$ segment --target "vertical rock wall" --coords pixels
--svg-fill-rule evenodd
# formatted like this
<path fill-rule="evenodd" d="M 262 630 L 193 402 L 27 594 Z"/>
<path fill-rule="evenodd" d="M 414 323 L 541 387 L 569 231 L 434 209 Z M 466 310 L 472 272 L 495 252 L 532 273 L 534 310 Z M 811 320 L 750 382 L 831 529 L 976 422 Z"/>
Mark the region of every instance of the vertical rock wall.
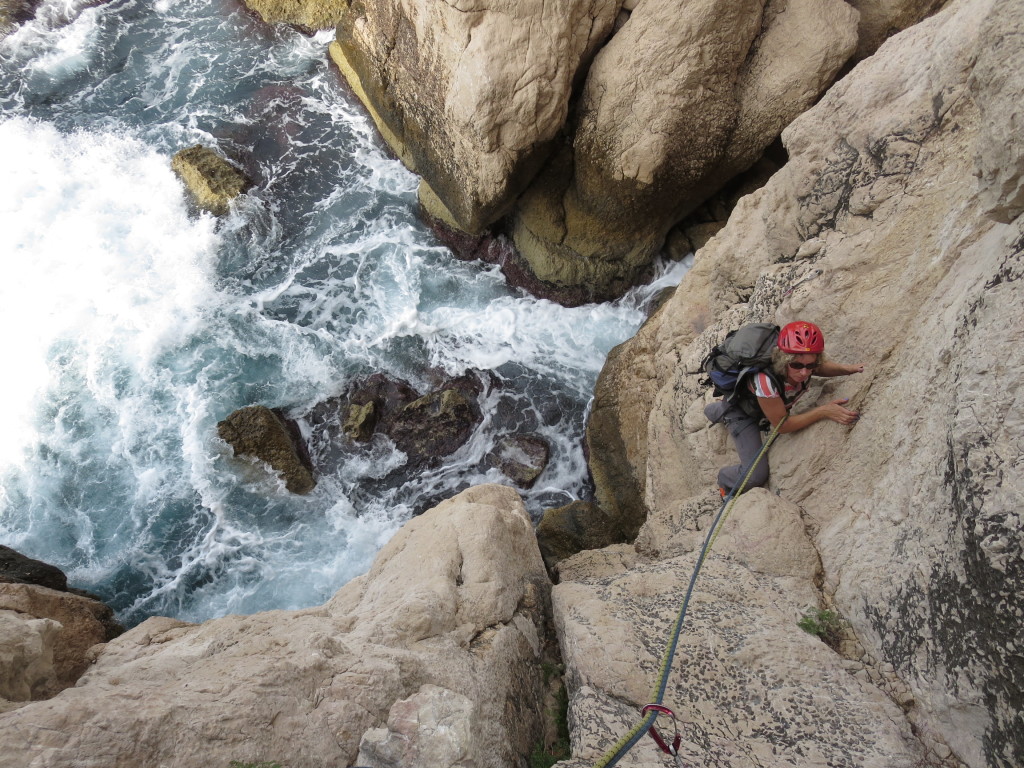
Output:
<path fill-rule="evenodd" d="M 972 766 L 1015 766 L 1024 762 L 1024 666 L 1018 642 L 1024 622 L 1024 528 L 1019 511 L 1024 464 L 1021 452 L 1020 382 L 1024 374 L 1024 297 L 1021 287 L 1024 241 L 1020 187 L 1024 172 L 1019 140 L 1007 132 L 1019 119 L 1023 6 L 1007 0 L 963 0 L 885 43 L 782 134 L 791 160 L 762 190 L 741 200 L 727 227 L 697 254 L 696 264 L 667 305 L 629 342 L 615 352 L 602 376 L 588 439 L 601 501 L 631 519 L 647 514 L 635 546 L 648 557 L 671 551 L 704 519 L 699 502 L 714 493 L 715 470 L 734 456 L 722 429 L 708 424 L 701 413 L 707 395 L 693 372 L 704 352 L 730 328 L 749 320 L 815 319 L 825 330 L 829 354 L 842 361 L 866 363 L 865 375 L 821 382 L 811 394 L 818 402 L 846 396 L 863 417 L 852 430 L 827 422 L 781 439 L 771 451 L 772 489 L 797 503 L 821 560 L 822 604 L 833 605 L 845 616 L 879 675 L 890 670 L 908 690 L 900 699 L 932 761 L 951 760 Z M 629 478 L 610 486 L 601 476 Z"/>

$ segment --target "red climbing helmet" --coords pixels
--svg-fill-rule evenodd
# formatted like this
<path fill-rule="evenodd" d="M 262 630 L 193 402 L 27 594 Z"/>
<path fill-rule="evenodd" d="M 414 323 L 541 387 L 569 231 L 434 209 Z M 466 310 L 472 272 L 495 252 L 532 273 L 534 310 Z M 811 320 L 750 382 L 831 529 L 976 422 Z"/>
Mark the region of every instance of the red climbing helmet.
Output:
<path fill-rule="evenodd" d="M 777 345 L 783 352 L 791 354 L 802 354 L 809 353 L 818 354 L 824 352 L 824 338 L 820 329 L 814 324 L 804 321 L 795 321 L 784 326 L 779 333 Z"/>

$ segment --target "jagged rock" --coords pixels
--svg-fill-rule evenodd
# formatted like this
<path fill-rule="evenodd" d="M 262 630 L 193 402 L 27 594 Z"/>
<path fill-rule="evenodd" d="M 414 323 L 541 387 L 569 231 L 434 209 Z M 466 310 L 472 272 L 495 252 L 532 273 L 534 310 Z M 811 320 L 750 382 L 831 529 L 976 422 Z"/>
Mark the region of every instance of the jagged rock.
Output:
<path fill-rule="evenodd" d="M 333 59 L 373 117 L 385 140 L 409 168 L 423 177 L 419 199 L 433 216 L 473 235 L 502 215 L 537 171 L 565 122 L 575 78 L 611 30 L 620 0 L 568 0 L 554 4 L 516 1 L 423 4 L 414 0 L 365 0 L 352 4 L 338 27 L 337 41 L 329 48 Z"/>
<path fill-rule="evenodd" d="M 378 416 L 375 403 L 371 401 L 362 405 L 356 404 L 349 404 L 342 430 L 351 439 L 358 442 L 365 442 L 369 441 L 376 427 Z"/>
<path fill-rule="evenodd" d="M 63 571 L 56 567 L 41 561 L 27 557 L 8 547 L 0 545 L 0 583 L 15 583 L 32 584 L 60 591 L 67 591 L 67 578 Z"/>
<path fill-rule="evenodd" d="M 547 465 L 549 457 L 549 445 L 543 438 L 535 435 L 509 435 L 499 439 L 494 449 L 486 458 L 488 465 L 498 469 L 507 477 L 520 487 L 527 488 L 532 487 Z"/>
<path fill-rule="evenodd" d="M 109 641 L 122 633 L 123 629 L 114 619 L 113 612 L 108 606 L 94 599 L 80 595 L 29 584 L 0 583 L 0 613 L 5 614 L 4 631 L 0 638 L 0 678 L 7 680 L 7 692 L 0 691 L 0 696 L 11 700 L 44 699 L 76 683 L 91 661 L 88 652 L 95 645 Z M 16 669 L 22 663 L 29 664 L 24 670 Z M 5 660 L 15 668 L 4 665 Z"/>
<path fill-rule="evenodd" d="M 357 383 L 352 387 L 347 395 L 350 413 L 353 406 L 364 410 L 371 404 L 376 421 L 375 426 L 386 432 L 399 411 L 422 396 L 411 385 L 404 381 L 390 378 L 384 374 L 377 373 L 370 376 L 365 380 Z"/>
<path fill-rule="evenodd" d="M 228 212 L 230 201 L 251 187 L 252 183 L 244 173 L 210 149 L 199 145 L 178 151 L 172 159 L 172 169 L 177 173 L 193 196 L 197 204 L 217 215 L 224 215 Z"/>
<path fill-rule="evenodd" d="M 616 297 L 645 274 L 672 226 L 731 178 L 752 165 L 788 123 L 816 100 L 853 52 L 856 42 L 857 14 L 842 0 L 747 0 L 731 3 L 699 0 L 682 7 L 669 0 L 647 0 L 636 7 L 628 23 L 601 49 L 589 71 L 581 97 L 573 143 L 556 162 L 550 164 L 518 203 L 511 231 L 518 252 L 541 281 L 569 290 L 585 286 L 592 300 Z"/>
<path fill-rule="evenodd" d="M 0 38 L 6 35 L 17 25 L 31 18 L 37 5 L 39 4 L 39 0 L 0 0 Z"/>
<path fill-rule="evenodd" d="M 326 605 L 301 611 L 276 611 L 248 616 L 229 616 L 196 625 L 153 617 L 101 648 L 88 672 L 77 685 L 52 699 L 0 714 L 0 740 L 6 765 L 46 764 L 50 768 L 79 768 L 84 765 L 130 765 L 181 768 L 272 759 L 288 766 L 356 765 L 360 742 L 367 743 L 403 709 L 440 712 L 440 698 L 470 702 L 469 730 L 478 749 L 474 766 L 489 768 L 524 764 L 542 732 L 544 677 L 541 663 L 550 661 L 551 641 L 547 627 L 550 588 L 527 511 L 513 488 L 485 485 L 464 492 L 407 523 L 378 554 L 369 572 L 346 585 Z M 442 740 L 443 733 L 419 733 L 420 745 L 431 741 L 436 755 L 458 753 L 457 734 L 449 734 L 450 749 Z M 451 693 L 434 697 L 435 687 Z"/>
<path fill-rule="evenodd" d="M 243 0 L 246 6 L 255 12 L 268 24 L 283 23 L 289 24 L 311 31 L 329 29 L 336 26 L 350 5 L 351 0 Z"/>
<path fill-rule="evenodd" d="M 549 570 L 554 571 L 559 562 L 583 550 L 602 548 L 625 540 L 621 531 L 596 504 L 583 501 L 575 501 L 562 507 L 545 510 L 537 528 L 538 542 L 542 556 Z"/>
<path fill-rule="evenodd" d="M 280 473 L 288 490 L 294 493 L 303 494 L 310 492 L 316 484 L 312 468 L 296 429 L 290 428 L 284 419 L 272 410 L 263 406 L 248 406 L 235 411 L 217 425 L 219 437 L 229 444 L 237 456 L 252 456 L 267 464 L 276 472 Z"/>
<path fill-rule="evenodd" d="M 905 715 L 937 761 L 941 752 L 973 768 L 1024 763 L 1024 736 L 1016 724 L 1023 680 L 1017 643 L 1024 606 L 1024 530 L 1017 510 L 1024 473 L 1015 443 L 1024 428 L 1016 402 L 1024 372 L 1024 231 L 1017 198 L 1023 172 L 1017 140 L 998 148 L 993 115 L 1009 121 L 1019 97 L 1024 5 L 1007 0 L 961 0 L 891 39 L 782 133 L 791 160 L 761 190 L 740 200 L 728 224 L 704 249 L 674 295 L 631 340 L 614 352 L 600 378 L 587 437 L 598 502 L 615 517 L 645 522 L 636 545 L 651 556 L 681 551 L 686 533 L 707 524 L 697 500 L 714 498 L 714 472 L 735 455 L 722 428 L 709 425 L 701 412 L 709 395 L 694 372 L 705 352 L 729 330 L 749 320 L 818 320 L 834 358 L 866 363 L 865 375 L 819 382 L 809 401 L 849 397 L 862 418 L 851 431 L 827 422 L 782 438 L 771 448 L 771 489 L 799 502 L 821 560 L 823 601 L 836 605 L 876 665 L 888 664 L 907 688 L 900 700 L 915 702 Z"/>
<path fill-rule="evenodd" d="M 426 395 L 401 408 L 387 426 L 387 435 L 392 438 L 399 449 L 408 454 L 411 460 L 432 462 L 452 453 L 467 441 L 481 418 L 478 407 L 456 389 L 444 389 Z"/>

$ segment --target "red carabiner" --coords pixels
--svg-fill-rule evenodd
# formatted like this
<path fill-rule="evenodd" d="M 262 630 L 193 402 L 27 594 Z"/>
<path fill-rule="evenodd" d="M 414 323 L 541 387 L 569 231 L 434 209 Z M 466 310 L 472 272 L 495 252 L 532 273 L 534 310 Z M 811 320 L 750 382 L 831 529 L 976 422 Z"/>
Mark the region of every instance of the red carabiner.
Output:
<path fill-rule="evenodd" d="M 671 747 L 660 734 L 653 723 L 650 727 L 648 731 L 659 747 L 667 754 L 674 757 L 678 756 L 678 750 L 681 744 L 681 736 L 674 713 L 668 708 L 662 705 L 654 704 L 648 704 L 643 707 L 641 711 L 642 716 L 646 716 L 648 711 L 653 711 L 659 714 L 664 714 L 672 717 L 673 722 L 675 729 L 675 735 Z"/>

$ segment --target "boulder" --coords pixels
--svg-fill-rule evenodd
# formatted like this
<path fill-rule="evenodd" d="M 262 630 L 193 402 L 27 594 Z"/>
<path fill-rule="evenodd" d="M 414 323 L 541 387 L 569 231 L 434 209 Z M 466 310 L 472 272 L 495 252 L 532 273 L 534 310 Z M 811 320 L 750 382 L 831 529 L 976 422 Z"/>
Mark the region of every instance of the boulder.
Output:
<path fill-rule="evenodd" d="M 288 490 L 293 493 L 302 494 L 310 492 L 316 485 L 311 464 L 296 427 L 290 427 L 286 420 L 276 412 L 263 406 L 247 406 L 235 411 L 217 425 L 218 436 L 232 447 L 236 456 L 251 456 L 268 465 L 275 472 L 280 473 Z"/>
<path fill-rule="evenodd" d="M 543 732 L 544 665 L 553 658 L 548 625 L 550 588 L 527 511 L 514 489 L 485 485 L 464 492 L 407 523 L 379 553 L 368 573 L 345 586 L 325 605 L 309 609 L 224 617 L 196 625 L 153 617 L 102 647 L 80 683 L 47 702 L 32 703 L 0 715 L 0 740 L 6 764 L 77 768 L 84 765 L 125 765 L 176 768 L 269 760 L 312 768 L 356 764 L 361 748 L 398 757 L 397 734 L 414 734 L 422 760 L 438 758 L 441 762 L 418 762 L 405 751 L 402 765 L 438 768 L 469 764 L 455 757 L 469 753 L 480 768 L 523 764 Z M 411 730 L 405 717 L 418 717 L 421 726 Z"/>
<path fill-rule="evenodd" d="M 396 413 L 386 432 L 400 450 L 407 454 L 411 461 L 432 463 L 454 452 L 466 442 L 481 419 L 479 408 L 456 389 L 442 389 L 428 394 L 406 405 Z"/>
<path fill-rule="evenodd" d="M 558 563 L 579 552 L 590 549 L 600 549 L 625 540 L 621 531 L 598 505 L 584 501 L 575 501 L 565 506 L 545 510 L 537 527 L 537 536 L 540 550 L 549 571 L 556 572 Z"/>
<path fill-rule="evenodd" d="M 784 127 L 818 98 L 851 55 L 857 42 L 857 14 L 842 0 L 747 0 L 733 3 L 699 0 L 681 6 L 673 0 L 646 0 L 635 8 L 627 24 L 601 49 L 587 75 L 580 101 L 573 141 L 521 197 L 513 217 L 512 236 L 522 258 L 540 280 L 567 294 L 567 303 L 581 303 L 574 293 L 584 287 L 589 301 L 616 297 L 645 275 L 672 226 L 735 175 L 753 165 Z"/>
<path fill-rule="evenodd" d="M 224 215 L 228 212 L 230 202 L 253 185 L 251 180 L 240 170 L 209 148 L 198 145 L 181 150 L 175 154 L 171 163 L 172 168 L 179 176 L 199 206 L 219 216 Z"/>
<path fill-rule="evenodd" d="M 494 449 L 485 459 L 488 465 L 498 469 L 518 486 L 524 488 L 531 488 L 543 472 L 548 462 L 550 449 L 547 441 L 536 435 L 507 435 L 498 439 Z"/>
<path fill-rule="evenodd" d="M 740 200 L 726 227 L 697 254 L 693 267 L 675 293 L 632 339 L 614 352 L 599 380 L 587 437 L 598 502 L 610 515 L 641 522 L 635 546 L 649 558 L 665 558 L 688 550 L 688 532 L 703 528 L 716 501 L 714 473 L 735 455 L 723 428 L 709 424 L 701 412 L 710 395 L 693 372 L 708 349 L 730 329 L 750 320 L 814 319 L 822 326 L 833 358 L 866 364 L 865 375 L 818 382 L 805 401 L 847 398 L 862 417 L 852 430 L 827 422 L 780 438 L 771 451 L 771 490 L 797 502 L 821 562 L 821 603 L 838 609 L 865 650 L 869 676 L 890 670 L 906 688 L 898 700 L 933 761 L 950 760 L 977 767 L 1024 764 L 1024 742 L 1018 725 L 1022 677 L 1017 642 L 1024 605 L 1024 527 L 1016 510 L 1024 474 L 1014 441 L 1024 427 L 1015 404 L 1024 372 L 1024 298 L 1021 294 L 1024 234 L 1019 197 L 1022 170 L 1017 141 L 998 143 L 992 116 L 1011 121 L 1018 98 L 1024 5 L 1006 0 L 961 0 L 889 40 L 782 133 L 791 160 L 762 189 Z"/>
<path fill-rule="evenodd" d="M 350 5 L 351 0 L 242 0 L 246 5 L 268 24 L 285 23 L 310 31 L 329 29 L 336 26 Z"/>
<path fill-rule="evenodd" d="M 574 82 L 610 31 L 621 0 L 567 0 L 557 3 L 524 3 L 513 0 L 425 3 L 409 0 L 367 0 L 349 5 L 329 52 L 350 85 L 369 110 L 384 138 L 405 165 L 423 178 L 419 198 L 431 215 L 473 235 L 506 212 L 546 158 L 565 123 Z"/>
<path fill-rule="evenodd" d="M 0 583 L 0 612 L 4 617 L 4 639 L 0 639 L 0 678 L 6 680 L 6 692 L 0 691 L 0 697 L 18 701 L 48 698 L 75 684 L 91 663 L 90 649 L 121 634 L 124 630 L 115 620 L 111 608 L 89 597 L 29 584 Z"/>

